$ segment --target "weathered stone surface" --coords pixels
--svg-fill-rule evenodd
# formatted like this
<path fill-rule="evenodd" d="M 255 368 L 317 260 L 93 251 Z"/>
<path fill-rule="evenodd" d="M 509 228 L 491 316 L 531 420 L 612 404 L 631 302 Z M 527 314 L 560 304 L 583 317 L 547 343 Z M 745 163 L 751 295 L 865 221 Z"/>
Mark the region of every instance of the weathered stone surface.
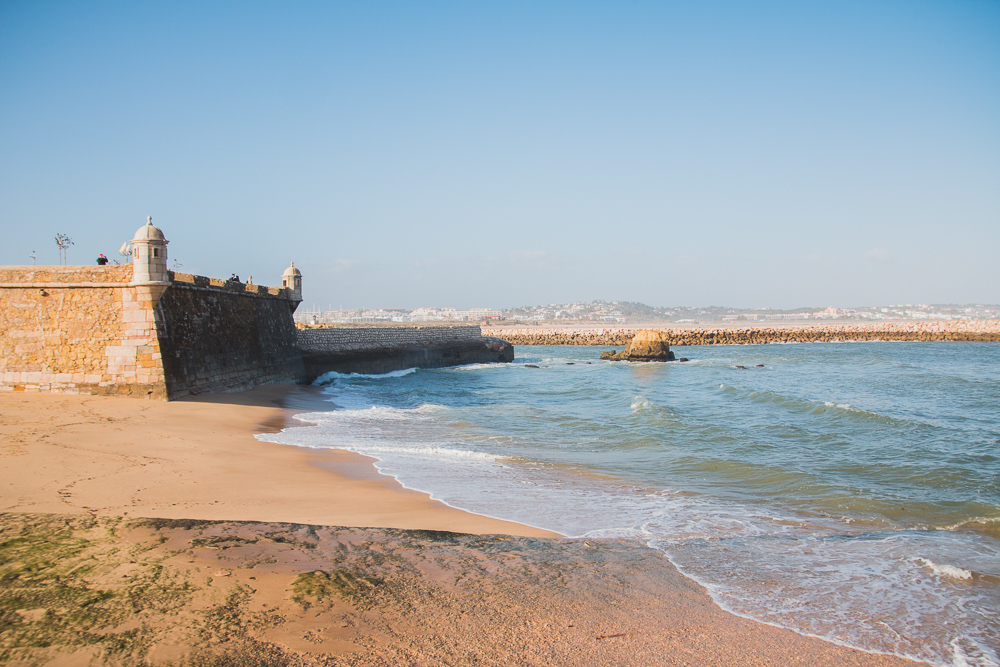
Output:
<path fill-rule="evenodd" d="M 624 351 L 629 361 L 668 361 L 673 360 L 674 356 L 669 347 L 669 333 L 653 330 L 638 331 Z"/>
<path fill-rule="evenodd" d="M 0 270 L 0 390 L 96 394 L 117 394 L 158 398 L 166 398 L 162 366 L 158 363 L 159 345 L 150 305 L 129 283 L 132 278 L 132 265 L 4 267 Z"/>
<path fill-rule="evenodd" d="M 611 351 L 600 354 L 600 359 L 619 361 L 648 362 L 658 361 L 662 362 L 674 360 L 674 355 L 669 348 L 669 333 L 655 330 L 642 330 L 637 332 L 622 352 Z"/>
<path fill-rule="evenodd" d="M 479 325 L 448 327 L 364 327 L 297 330 L 292 318 L 297 296 L 292 289 L 260 286 L 169 272 L 169 284 L 155 294 L 146 286 L 133 284 L 133 265 L 75 267 L 0 267 L 0 391 L 29 391 L 93 394 L 112 394 L 167 399 L 208 392 L 243 391 L 259 384 L 306 382 L 329 370 L 377 373 L 409 367 L 437 367 L 473 363 L 513 361 L 513 348 L 506 340 L 482 336 Z"/>
<path fill-rule="evenodd" d="M 308 380 L 296 341 L 296 331 L 289 300 L 264 288 L 253 292 L 232 288 L 196 287 L 194 283 L 175 282 L 155 306 L 156 317 L 160 331 L 160 342 L 169 398 L 202 393 L 243 391 L 261 384 L 303 382 Z"/>
<path fill-rule="evenodd" d="M 408 368 L 433 368 L 475 363 L 512 362 L 514 357 L 513 346 L 503 339 L 482 336 L 479 325 L 458 325 L 454 326 L 436 326 L 329 328 L 300 328 L 298 332 L 298 344 L 304 358 L 307 375 L 315 377 L 329 371 L 371 373 L 381 373 Z"/>
<path fill-rule="evenodd" d="M 132 284 L 133 265 L 0 267 L 0 391 L 28 391 L 89 394 L 111 394 L 164 399 L 208 391 L 244 389 L 268 382 L 293 382 L 304 379 L 302 361 L 296 346 L 288 289 L 255 287 L 254 291 L 230 289 L 207 278 L 170 274 L 171 286 L 155 296 L 147 286 Z"/>

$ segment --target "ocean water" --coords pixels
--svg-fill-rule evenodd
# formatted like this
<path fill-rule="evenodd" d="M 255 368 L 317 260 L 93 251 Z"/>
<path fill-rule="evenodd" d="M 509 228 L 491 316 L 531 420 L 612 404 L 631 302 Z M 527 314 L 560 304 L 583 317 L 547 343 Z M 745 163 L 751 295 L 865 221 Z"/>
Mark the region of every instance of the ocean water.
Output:
<path fill-rule="evenodd" d="M 1000 666 L 1000 343 L 845 343 L 675 348 L 688 363 L 636 364 L 598 360 L 601 347 L 517 347 L 514 364 L 403 371 L 377 376 L 329 374 L 320 380 L 337 410 L 301 416 L 312 424 L 258 438 L 297 446 L 343 448 L 378 458 L 379 470 L 450 505 L 575 536 L 633 538 L 662 551 L 682 572 L 704 585 L 719 605 L 735 613 L 863 649 L 920 659 L 935 665 Z"/>

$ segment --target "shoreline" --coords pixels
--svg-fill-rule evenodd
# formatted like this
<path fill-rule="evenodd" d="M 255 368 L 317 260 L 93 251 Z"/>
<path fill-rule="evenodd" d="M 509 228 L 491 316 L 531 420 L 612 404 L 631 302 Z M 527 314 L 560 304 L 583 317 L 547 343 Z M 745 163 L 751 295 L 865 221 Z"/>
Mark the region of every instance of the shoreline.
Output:
<path fill-rule="evenodd" d="M 194 628 L 206 612 L 247 590 L 246 616 L 281 613 L 282 622 L 271 629 L 252 630 L 249 622 L 237 642 L 202 646 L 194 639 L 177 640 L 173 615 L 152 616 L 144 621 L 159 639 L 150 639 L 150 661 L 164 665 L 194 650 L 226 650 L 244 644 L 249 651 L 281 650 L 308 665 L 313 656 L 347 656 L 349 665 L 386 664 L 384 660 L 418 664 L 534 664 L 588 665 L 593 657 L 610 664 L 832 665 L 892 667 L 923 663 L 847 647 L 733 614 L 717 605 L 704 588 L 651 548 L 618 540 L 588 542 L 455 509 L 377 472 L 370 458 L 342 450 L 314 450 L 258 441 L 252 434 L 301 424 L 293 415 L 328 407 L 315 387 L 267 385 L 245 393 L 194 397 L 168 403 L 127 398 L 17 393 L 0 394 L 0 538 L 41 534 L 72 530 L 89 539 L 100 553 L 143 554 L 123 557 L 167 568 L 194 592 L 179 616 Z M 302 602 L 301 581 L 342 571 L 337 593 Z M 86 589 L 107 585 L 111 598 L 123 575 L 87 577 Z M 125 562 L 103 566 L 128 577 L 139 566 Z M 360 597 L 368 582 L 375 593 L 388 586 L 385 596 Z M 455 626 L 462 632 L 443 633 L 435 628 Z"/>
<path fill-rule="evenodd" d="M 116 664 L 123 656 L 152 665 L 254 664 L 263 666 L 508 665 L 660 665 L 707 664 L 728 667 L 911 667 L 923 663 L 851 648 L 731 614 L 717 606 L 702 587 L 682 574 L 660 553 L 632 542 L 487 536 L 415 530 L 358 529 L 279 523 L 126 519 L 112 517 L 0 514 L 0 541 L 10 545 L 12 559 L 0 567 L 8 576 L 0 589 L 0 612 L 19 602 L 0 637 L 0 660 L 13 659 L 19 664 Z M 32 568 L 40 544 L 47 569 Z M 73 612 L 82 600 L 87 611 Z M 41 634 L 48 643 L 31 643 Z"/>
<path fill-rule="evenodd" d="M 428 494 L 405 488 L 394 479 L 378 473 L 369 457 L 334 449 L 310 449 L 259 441 L 252 435 L 294 425 L 293 415 L 326 407 L 312 388 L 293 385 L 264 385 L 244 393 L 203 395 L 169 402 L 102 396 L 8 392 L 0 394 L 0 433 L 6 442 L 0 451 L 0 512 L 51 513 L 87 513 L 100 516 L 141 516 L 149 518 L 259 521 L 408 529 L 450 530 L 478 534 L 557 536 L 548 531 L 466 512 L 431 499 Z"/>

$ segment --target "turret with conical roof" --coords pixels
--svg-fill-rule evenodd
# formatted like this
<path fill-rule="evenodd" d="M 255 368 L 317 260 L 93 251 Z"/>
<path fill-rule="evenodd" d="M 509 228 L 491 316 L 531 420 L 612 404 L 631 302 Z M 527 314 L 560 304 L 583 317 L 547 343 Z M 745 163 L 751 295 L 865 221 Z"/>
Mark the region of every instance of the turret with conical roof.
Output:
<path fill-rule="evenodd" d="M 160 229 L 152 225 L 151 216 L 147 216 L 147 224 L 138 229 L 132 238 L 133 268 L 133 284 L 170 282 L 167 272 L 167 252 L 166 247 L 168 242 Z"/>
<path fill-rule="evenodd" d="M 302 300 L 302 273 L 294 266 L 294 262 L 291 262 L 289 267 L 285 269 L 282 275 L 282 287 L 287 288 L 291 290 L 291 298 L 294 303 L 293 312 Z"/>
<path fill-rule="evenodd" d="M 133 274 L 132 284 L 155 303 L 170 284 L 170 279 L 167 270 L 167 251 L 166 247 L 168 243 L 160 229 L 152 225 L 151 216 L 147 216 L 147 221 L 145 225 L 137 230 L 132 238 Z"/>

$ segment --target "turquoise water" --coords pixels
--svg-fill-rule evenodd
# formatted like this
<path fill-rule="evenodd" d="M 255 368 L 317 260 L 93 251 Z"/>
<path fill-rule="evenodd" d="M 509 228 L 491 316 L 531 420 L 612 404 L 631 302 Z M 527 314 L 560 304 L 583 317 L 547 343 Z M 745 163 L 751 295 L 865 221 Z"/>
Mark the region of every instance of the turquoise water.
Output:
<path fill-rule="evenodd" d="M 322 379 L 337 411 L 306 415 L 313 424 L 260 438 L 302 446 L 344 448 L 377 457 L 380 470 L 451 505 L 576 536 L 634 538 L 662 551 L 686 574 L 703 584 L 722 607 L 746 616 L 865 649 L 917 658 L 938 665 L 1000 665 L 1000 345 L 988 343 L 844 343 L 676 348 L 688 363 L 638 364 L 597 360 L 601 347 L 517 347 L 515 364 L 403 371 L 381 376 L 330 375 Z"/>

